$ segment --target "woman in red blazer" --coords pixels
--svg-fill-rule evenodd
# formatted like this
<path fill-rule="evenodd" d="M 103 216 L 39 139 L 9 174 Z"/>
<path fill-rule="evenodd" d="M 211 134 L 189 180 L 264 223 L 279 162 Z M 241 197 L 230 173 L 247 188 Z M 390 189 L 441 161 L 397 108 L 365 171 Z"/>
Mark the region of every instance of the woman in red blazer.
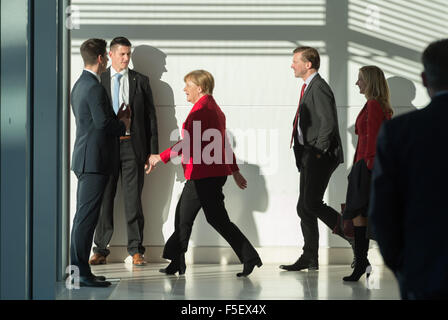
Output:
<path fill-rule="evenodd" d="M 356 120 L 355 129 L 355 133 L 359 136 L 354 159 L 354 164 L 362 165 L 358 161 L 364 161 L 367 168 L 365 171 L 369 171 L 368 177 L 373 167 L 376 149 L 376 142 L 378 133 L 383 121 L 390 119 L 393 113 L 390 103 L 390 99 L 389 88 L 383 72 L 381 69 L 375 66 L 364 66 L 359 71 L 358 78 L 356 85 L 359 87 L 360 93 L 365 95 L 367 101 Z M 355 240 L 354 242 L 355 260 L 355 267 L 352 275 L 343 278 L 344 281 L 357 281 L 366 271 L 369 276 L 370 263 L 367 258 L 369 245 L 369 238 L 367 232 L 367 206 L 365 210 L 355 211 L 347 216 L 353 220 Z M 366 183 L 370 185 L 370 179 L 366 179 Z M 347 219 L 346 211 L 343 218 Z M 359 197 L 359 193 L 355 195 Z"/>
<path fill-rule="evenodd" d="M 161 161 L 165 163 L 182 154 L 182 164 L 186 181 L 182 194 L 177 205 L 175 217 L 175 230 L 164 247 L 163 258 L 172 260 L 170 264 L 160 271 L 167 274 L 184 273 L 186 268 L 184 255 L 187 250 L 193 224 L 198 212 L 202 208 L 208 223 L 229 243 L 244 266 L 243 272 L 237 274 L 237 276 L 247 276 L 252 272 L 255 266 L 261 267 L 262 263 L 258 254 L 249 241 L 235 225 L 230 220 L 224 204 L 224 197 L 222 189 L 229 175 L 233 175 L 236 184 L 242 189 L 247 188 L 247 182 L 240 172 L 234 155 L 226 134 L 226 119 L 224 114 L 213 98 L 214 79 L 210 73 L 204 70 L 197 70 L 191 72 L 184 77 L 187 100 L 194 104 L 182 127 L 182 139 L 159 155 L 152 155 L 146 170 L 147 174 Z"/>

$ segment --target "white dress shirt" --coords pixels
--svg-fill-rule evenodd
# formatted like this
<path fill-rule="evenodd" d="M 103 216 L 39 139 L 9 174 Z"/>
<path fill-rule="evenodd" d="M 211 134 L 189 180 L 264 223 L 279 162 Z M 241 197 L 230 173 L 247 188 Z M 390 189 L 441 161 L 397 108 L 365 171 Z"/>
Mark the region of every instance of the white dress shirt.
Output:
<path fill-rule="evenodd" d="M 125 105 L 129 105 L 129 75 L 128 68 L 126 68 L 119 72 L 122 76 L 120 79 L 119 103 L 119 105 L 118 103 L 119 109 L 123 102 Z M 117 73 L 118 73 L 111 65 L 110 69 L 111 83 L 111 91 L 112 101 L 114 98 L 114 93 L 113 95 L 115 83 L 114 78 Z M 130 131 L 126 131 L 126 135 L 130 135 Z M 114 102 L 113 100 L 112 103 Z"/>
<path fill-rule="evenodd" d="M 127 106 L 129 103 L 129 75 L 128 68 L 127 68 L 119 72 L 122 76 L 120 80 L 120 84 L 119 101 L 118 106 L 121 106 L 124 102 Z M 111 88 L 112 98 L 113 100 L 114 84 L 114 77 L 117 73 L 117 72 L 111 65 L 110 69 L 111 83 Z"/>

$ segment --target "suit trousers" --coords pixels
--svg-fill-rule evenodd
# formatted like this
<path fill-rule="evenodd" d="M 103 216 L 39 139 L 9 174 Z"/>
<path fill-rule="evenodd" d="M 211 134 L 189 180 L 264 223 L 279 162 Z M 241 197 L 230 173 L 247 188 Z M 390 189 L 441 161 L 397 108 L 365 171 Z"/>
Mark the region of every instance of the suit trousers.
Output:
<path fill-rule="evenodd" d="M 94 231 L 97 224 L 104 192 L 108 179 L 108 175 L 89 173 L 76 174 L 78 178 L 77 195 L 77 206 L 72 228 L 70 253 L 71 259 L 71 265 L 79 267 L 80 276 L 88 277 L 92 275 L 88 262 L 93 239 Z"/>
<path fill-rule="evenodd" d="M 144 217 L 142 208 L 141 197 L 144 181 L 144 164 L 140 164 L 136 158 L 131 139 L 120 140 L 120 166 L 109 178 L 102 204 L 101 212 L 95 234 L 94 242 L 95 242 L 94 252 L 106 256 L 111 252 L 107 248 L 112 237 L 114 229 L 114 203 L 119 175 L 121 175 L 122 191 L 124 202 L 124 208 L 127 224 L 127 235 L 128 237 L 127 250 L 130 255 L 137 253 L 144 254 L 145 250 L 144 246 L 142 245 L 143 241 Z"/>
<path fill-rule="evenodd" d="M 175 219 L 175 231 L 166 243 L 163 254 L 163 258 L 172 260 L 178 257 L 187 251 L 190 237 L 194 221 L 200 209 L 203 209 L 207 222 L 228 242 L 242 263 L 248 262 L 259 258 L 258 254 L 252 245 L 235 224 L 230 221 L 229 217 L 224 204 L 224 196 L 222 189 L 227 179 L 227 175 L 222 177 L 214 177 L 195 180 L 187 180 L 176 208 Z"/>
<path fill-rule="evenodd" d="M 335 227 L 337 223 L 338 212 L 324 203 L 323 198 L 331 176 L 334 171 L 338 166 L 338 162 L 326 154 L 320 154 L 321 158 L 317 158 L 318 154 L 312 150 L 305 150 L 300 161 L 301 165 L 300 172 L 300 193 L 297 208 L 297 213 L 301 220 L 301 227 L 304 240 L 303 255 L 308 258 L 318 258 L 319 239 L 318 218 L 326 224 L 331 230 Z"/>

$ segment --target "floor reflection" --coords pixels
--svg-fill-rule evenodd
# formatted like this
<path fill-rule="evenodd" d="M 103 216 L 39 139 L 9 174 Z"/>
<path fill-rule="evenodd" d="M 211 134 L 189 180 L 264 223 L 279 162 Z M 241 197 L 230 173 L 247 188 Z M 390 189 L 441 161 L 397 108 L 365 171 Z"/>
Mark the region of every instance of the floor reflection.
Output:
<path fill-rule="evenodd" d="M 188 265 L 186 274 L 181 276 L 173 275 L 167 276 L 158 271 L 166 264 L 148 264 L 142 267 L 136 267 L 122 263 L 96 266 L 92 269 L 95 274 L 105 276 L 113 281 L 113 285 L 108 288 L 83 288 L 76 290 L 67 290 L 64 283 L 58 284 L 58 299 L 65 300 L 89 299 L 102 300 L 110 299 L 125 300 L 238 300 L 336 300 L 340 299 L 357 300 L 396 300 L 400 298 L 397 283 L 391 272 L 383 266 L 374 266 L 374 271 L 367 282 L 364 275 L 358 282 L 350 283 L 342 282 L 343 277 L 350 274 L 352 270 L 349 266 L 342 265 L 320 266 L 319 271 L 309 271 L 289 272 L 280 270 L 277 265 L 264 265 L 260 268 L 256 268 L 249 278 L 238 278 L 235 274 L 241 270 L 241 265 L 216 265 L 210 264 Z"/>

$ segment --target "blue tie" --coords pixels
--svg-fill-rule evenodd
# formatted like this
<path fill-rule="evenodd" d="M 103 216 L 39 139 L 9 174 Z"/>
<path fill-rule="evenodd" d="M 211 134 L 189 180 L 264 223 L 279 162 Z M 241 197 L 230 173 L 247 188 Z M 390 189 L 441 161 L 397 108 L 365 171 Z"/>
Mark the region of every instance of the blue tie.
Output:
<path fill-rule="evenodd" d="M 120 84 L 120 80 L 122 76 L 122 74 L 118 73 L 116 73 L 114 77 L 114 83 L 113 102 L 113 107 L 116 114 L 118 114 L 119 106 L 119 102 Z"/>

